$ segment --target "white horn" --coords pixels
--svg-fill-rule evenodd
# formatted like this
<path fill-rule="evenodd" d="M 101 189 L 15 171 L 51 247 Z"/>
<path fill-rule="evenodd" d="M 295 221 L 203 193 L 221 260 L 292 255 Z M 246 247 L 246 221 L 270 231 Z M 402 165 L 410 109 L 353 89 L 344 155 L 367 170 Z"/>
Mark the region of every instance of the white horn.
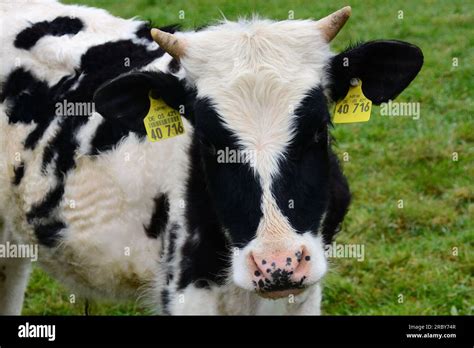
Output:
<path fill-rule="evenodd" d="M 153 27 L 151 30 L 151 35 L 154 41 L 158 43 L 159 46 L 173 57 L 179 60 L 180 58 L 184 56 L 185 52 L 185 43 L 174 35 L 160 30 Z"/>
<path fill-rule="evenodd" d="M 337 34 L 344 25 L 349 18 L 351 14 L 351 6 L 347 6 L 321 19 L 316 22 L 317 27 L 320 29 L 326 42 L 330 42 Z"/>

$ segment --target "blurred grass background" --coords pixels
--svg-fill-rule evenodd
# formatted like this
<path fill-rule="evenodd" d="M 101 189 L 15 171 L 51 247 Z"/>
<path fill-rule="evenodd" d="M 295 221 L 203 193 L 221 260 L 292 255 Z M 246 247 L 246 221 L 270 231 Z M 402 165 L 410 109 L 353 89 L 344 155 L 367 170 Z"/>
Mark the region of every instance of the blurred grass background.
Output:
<path fill-rule="evenodd" d="M 337 140 L 336 151 L 341 159 L 346 151 L 350 157 L 343 165 L 353 193 L 353 203 L 336 242 L 365 244 L 365 259 L 362 263 L 352 259 L 333 259 L 331 272 L 326 279 L 323 300 L 324 314 L 379 315 L 425 314 L 430 315 L 473 314 L 473 243 L 474 111 L 474 2 L 450 0 L 426 1 L 350 0 L 338 1 L 268 0 L 264 1 L 174 0 L 165 1 L 145 0 L 116 1 L 110 0 L 66 0 L 62 2 L 88 5 L 106 9 L 115 15 L 127 18 L 135 16 L 151 20 L 157 25 L 180 24 L 185 28 L 193 28 L 221 19 L 221 11 L 229 20 L 254 13 L 273 19 L 286 19 L 293 13 L 295 19 L 318 18 L 349 4 L 353 9 L 353 15 L 332 45 L 334 51 L 340 51 L 351 42 L 378 39 L 396 39 L 410 42 L 421 47 L 425 57 L 424 67 L 416 79 L 397 100 L 421 103 L 421 115 L 419 121 L 408 117 L 381 117 L 378 106 L 373 109 L 370 123 L 337 125 L 333 131 Z M 24 314 L 83 314 L 84 304 L 81 300 L 71 305 L 68 292 L 39 269 L 35 269 L 26 296 Z M 147 312 L 133 303 L 119 305 L 93 304 L 90 314 L 128 315 L 143 314 Z M 403 210 L 396 207 L 401 198 L 404 202 Z M 458 153 L 459 161 L 453 161 L 453 152 Z M 458 58 L 458 66 L 453 68 L 453 58 Z M 184 19 L 180 19 L 180 11 L 184 11 Z"/>

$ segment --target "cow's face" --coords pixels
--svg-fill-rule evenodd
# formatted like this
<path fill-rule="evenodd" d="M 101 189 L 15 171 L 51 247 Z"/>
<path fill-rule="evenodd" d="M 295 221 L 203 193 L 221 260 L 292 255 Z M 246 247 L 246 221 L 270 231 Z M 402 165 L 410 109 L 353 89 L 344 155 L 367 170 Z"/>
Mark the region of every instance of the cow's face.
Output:
<path fill-rule="evenodd" d="M 256 19 L 237 23 L 228 22 L 196 33 L 169 35 L 154 31 L 153 36 L 162 47 L 180 61 L 186 76 L 186 85 L 193 93 L 174 93 L 184 98 L 182 102 L 192 107 L 194 128 L 211 197 L 224 231 L 234 250 L 232 254 L 232 278 L 237 285 L 245 289 L 256 290 L 263 296 L 275 298 L 297 293 L 320 280 L 327 268 L 323 241 L 329 242 L 334 231 L 334 226 L 341 222 L 348 204 L 348 189 L 330 150 L 328 102 L 341 98 L 346 94 L 352 77 L 362 79 L 365 95 L 377 104 L 396 96 L 409 84 L 421 67 L 422 54 L 415 46 L 395 41 L 374 41 L 353 48 L 336 56 L 329 51 L 329 43 L 347 18 L 350 10 L 345 9 L 322 21 L 292 21 L 274 22 Z M 174 85 L 152 75 L 145 77 L 138 74 L 124 78 L 137 85 L 145 83 L 148 87 L 160 85 L 162 97 L 176 90 Z M 124 88 L 115 88 L 114 96 Z M 178 103 L 172 95 L 171 104 Z"/>
<path fill-rule="evenodd" d="M 238 286 L 251 290 L 256 289 L 265 296 L 283 296 L 288 290 L 293 293 L 319 280 L 327 269 L 320 226 L 325 216 L 329 198 L 328 124 L 330 120 L 324 89 L 326 82 L 326 69 L 331 53 L 314 22 L 294 21 L 277 22 L 253 21 L 246 23 L 229 23 L 195 34 L 187 40 L 186 55 L 181 60 L 189 81 L 196 90 L 197 96 L 194 105 L 195 131 L 200 143 L 202 156 L 210 192 L 220 220 L 233 247 L 232 278 Z"/>

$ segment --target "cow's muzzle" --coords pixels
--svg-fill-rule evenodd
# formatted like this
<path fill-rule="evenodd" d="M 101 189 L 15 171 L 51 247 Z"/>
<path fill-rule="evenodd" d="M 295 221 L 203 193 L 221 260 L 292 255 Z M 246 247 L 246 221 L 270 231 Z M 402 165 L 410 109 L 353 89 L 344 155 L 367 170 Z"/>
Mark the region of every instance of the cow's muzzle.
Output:
<path fill-rule="evenodd" d="M 311 257 L 305 247 L 300 248 L 302 249 L 291 252 L 271 253 L 267 255 L 250 253 L 251 265 L 251 270 L 253 273 L 253 278 L 252 282 L 255 289 L 260 296 L 273 299 L 285 297 L 292 295 L 297 295 L 304 291 L 308 284 L 307 280 L 311 269 Z"/>

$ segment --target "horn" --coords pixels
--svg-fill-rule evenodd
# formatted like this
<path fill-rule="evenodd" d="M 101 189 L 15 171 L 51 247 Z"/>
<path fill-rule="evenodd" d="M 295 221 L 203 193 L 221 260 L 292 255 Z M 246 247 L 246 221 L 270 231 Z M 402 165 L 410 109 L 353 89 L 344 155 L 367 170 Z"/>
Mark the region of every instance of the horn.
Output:
<path fill-rule="evenodd" d="M 173 57 L 178 60 L 185 55 L 185 42 L 179 39 L 174 35 L 160 30 L 153 27 L 151 30 L 151 35 L 153 39 L 162 49 L 168 53 Z"/>
<path fill-rule="evenodd" d="M 347 6 L 321 19 L 316 22 L 317 27 L 320 29 L 326 42 L 329 43 L 337 34 L 347 21 L 351 14 L 351 6 Z"/>

